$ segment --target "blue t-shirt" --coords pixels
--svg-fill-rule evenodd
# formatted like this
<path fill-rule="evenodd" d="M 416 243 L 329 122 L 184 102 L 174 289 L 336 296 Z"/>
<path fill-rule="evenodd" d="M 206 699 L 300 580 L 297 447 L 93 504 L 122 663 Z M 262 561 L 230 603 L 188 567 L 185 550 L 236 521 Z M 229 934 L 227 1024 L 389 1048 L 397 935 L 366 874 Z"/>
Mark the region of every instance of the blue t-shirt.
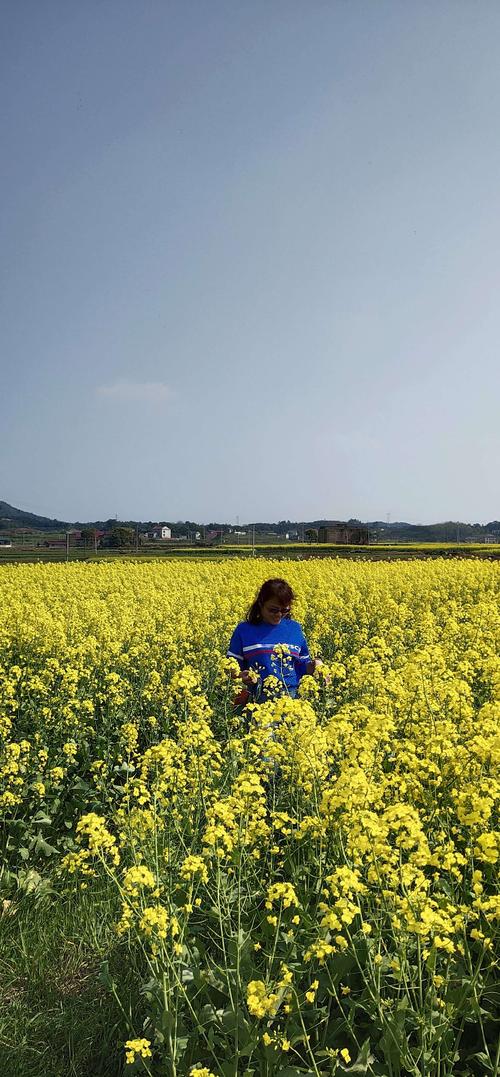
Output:
<path fill-rule="evenodd" d="M 301 678 L 306 672 L 307 664 L 311 661 L 307 645 L 301 625 L 295 620 L 284 618 L 276 626 L 263 622 L 252 624 L 246 621 L 240 622 L 234 630 L 226 656 L 235 658 L 242 669 L 254 669 L 260 676 L 259 688 L 268 676 L 274 676 L 285 685 L 288 690 L 295 690 Z M 276 649 L 277 645 L 284 645 L 284 653 Z"/>

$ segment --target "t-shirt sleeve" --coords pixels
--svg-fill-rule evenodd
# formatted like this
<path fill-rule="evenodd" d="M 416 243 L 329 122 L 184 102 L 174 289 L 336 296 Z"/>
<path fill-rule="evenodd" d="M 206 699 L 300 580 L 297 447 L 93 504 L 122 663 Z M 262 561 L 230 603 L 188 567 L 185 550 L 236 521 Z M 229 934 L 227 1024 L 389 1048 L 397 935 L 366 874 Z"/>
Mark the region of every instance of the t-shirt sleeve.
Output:
<path fill-rule="evenodd" d="M 244 668 L 244 662 L 243 647 L 240 627 L 237 625 L 232 635 L 226 655 L 226 656 L 234 658 L 238 661 L 240 668 Z"/>

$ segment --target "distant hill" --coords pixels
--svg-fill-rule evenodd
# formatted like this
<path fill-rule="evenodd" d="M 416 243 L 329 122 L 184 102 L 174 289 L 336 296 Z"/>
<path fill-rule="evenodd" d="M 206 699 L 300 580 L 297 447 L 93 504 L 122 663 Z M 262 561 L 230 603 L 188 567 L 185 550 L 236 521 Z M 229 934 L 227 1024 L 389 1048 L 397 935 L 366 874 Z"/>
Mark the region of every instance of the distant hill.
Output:
<path fill-rule="evenodd" d="M 68 526 L 68 522 L 49 518 L 26 512 L 11 505 L 4 501 L 0 501 L 0 529 L 8 529 L 24 527 L 40 530 L 60 530 L 64 529 Z"/>

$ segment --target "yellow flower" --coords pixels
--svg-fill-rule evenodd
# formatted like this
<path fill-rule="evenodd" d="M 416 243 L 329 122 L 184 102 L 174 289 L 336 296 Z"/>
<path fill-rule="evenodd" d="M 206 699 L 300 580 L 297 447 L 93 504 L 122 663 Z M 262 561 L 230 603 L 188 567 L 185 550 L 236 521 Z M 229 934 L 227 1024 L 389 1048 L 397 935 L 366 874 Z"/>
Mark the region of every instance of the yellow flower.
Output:
<path fill-rule="evenodd" d="M 264 929 L 274 937 L 279 923 L 290 966 L 259 960 L 268 943 L 259 943 L 249 903 L 241 905 L 238 944 L 254 953 L 258 979 L 245 986 L 245 1011 L 280 1048 L 287 1031 L 270 1026 L 295 1008 L 295 986 L 306 1006 L 317 1004 L 316 969 L 326 967 L 334 974 L 336 959 L 365 934 L 367 959 L 373 969 L 389 971 L 379 1004 L 389 1020 L 394 999 L 405 987 L 404 954 L 416 954 L 431 968 L 431 1004 L 457 972 L 466 939 L 487 968 L 493 964 L 500 903 L 495 889 L 500 848 L 497 820 L 500 706 L 499 564 L 475 559 L 400 561 L 389 564 L 331 559 L 286 562 L 286 573 L 297 596 L 294 614 L 306 624 L 311 653 L 326 655 L 328 678 L 302 679 L 299 698 L 288 697 L 278 676 L 269 682 L 272 697 L 249 704 L 244 721 L 230 710 L 235 663 L 222 658 L 236 620 L 242 618 L 263 578 L 283 571 L 277 561 L 235 559 L 206 562 L 164 558 L 61 565 L 1 565 L 0 578 L 0 807 L 8 825 L 35 833 L 40 805 L 52 819 L 53 845 L 64 849 L 59 869 L 64 886 L 96 877 L 94 915 L 104 876 L 120 904 L 115 932 L 143 948 L 157 975 L 167 963 L 180 974 L 194 944 L 187 907 L 203 953 L 222 905 L 224 922 L 234 922 L 238 896 L 251 892 L 264 909 Z M 88 809 L 73 829 L 63 806 L 78 803 L 90 779 Z M 448 999 L 434 1005 L 445 1030 L 462 1021 Z M 19 842 L 6 845 L 7 870 L 18 873 Z M 285 647 L 273 656 L 277 675 L 293 660 Z M 377 953 L 379 933 L 388 946 Z M 89 909 L 95 888 L 87 888 Z"/>
<path fill-rule="evenodd" d="M 165 908 L 160 905 L 146 907 L 143 911 L 139 921 L 139 926 L 148 938 L 153 937 L 163 940 L 167 938 L 168 931 L 171 926 L 170 916 Z"/>
<path fill-rule="evenodd" d="M 267 890 L 266 909 L 272 909 L 274 904 L 280 900 L 284 909 L 289 909 L 291 905 L 298 905 L 298 900 L 294 888 L 290 882 L 276 882 Z"/>
<path fill-rule="evenodd" d="M 126 1055 L 125 1059 L 128 1066 L 134 1063 L 137 1057 L 145 1059 L 152 1057 L 151 1046 L 150 1041 L 144 1038 L 139 1038 L 126 1041 L 125 1046 Z"/>
<path fill-rule="evenodd" d="M 125 872 L 123 883 L 123 888 L 125 892 L 134 898 L 138 897 L 140 892 L 143 888 L 150 889 L 154 889 L 156 885 L 155 879 L 152 873 L 148 867 L 144 865 L 137 865 L 132 867 Z"/>
<path fill-rule="evenodd" d="M 305 997 L 308 1002 L 313 1003 L 316 997 L 316 993 L 319 986 L 319 980 L 314 980 L 311 984 L 310 989 L 305 993 Z"/>
<path fill-rule="evenodd" d="M 184 860 L 180 868 L 180 877 L 188 881 L 198 875 L 203 884 L 208 882 L 208 873 L 206 863 L 202 857 L 194 855 L 189 855 Z"/>
<path fill-rule="evenodd" d="M 278 1003 L 278 994 L 270 992 L 263 981 L 250 981 L 247 987 L 247 1004 L 250 1014 L 259 1018 L 263 1018 L 267 1015 L 272 1015 L 276 1012 Z"/>

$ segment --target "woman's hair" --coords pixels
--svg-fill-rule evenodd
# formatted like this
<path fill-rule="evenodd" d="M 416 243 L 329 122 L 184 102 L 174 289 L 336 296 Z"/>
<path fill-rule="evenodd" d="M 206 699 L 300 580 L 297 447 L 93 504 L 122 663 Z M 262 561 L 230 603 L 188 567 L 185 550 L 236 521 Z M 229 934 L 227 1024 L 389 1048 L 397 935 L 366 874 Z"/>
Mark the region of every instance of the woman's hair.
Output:
<path fill-rule="evenodd" d="M 249 609 L 246 618 L 247 622 L 254 624 L 259 624 L 262 620 L 261 605 L 271 599 L 275 599 L 282 607 L 289 606 L 293 603 L 295 596 L 290 586 L 284 579 L 278 578 L 274 578 L 265 581 L 262 585 L 253 603 Z M 290 618 L 290 613 L 287 613 L 286 618 Z"/>

